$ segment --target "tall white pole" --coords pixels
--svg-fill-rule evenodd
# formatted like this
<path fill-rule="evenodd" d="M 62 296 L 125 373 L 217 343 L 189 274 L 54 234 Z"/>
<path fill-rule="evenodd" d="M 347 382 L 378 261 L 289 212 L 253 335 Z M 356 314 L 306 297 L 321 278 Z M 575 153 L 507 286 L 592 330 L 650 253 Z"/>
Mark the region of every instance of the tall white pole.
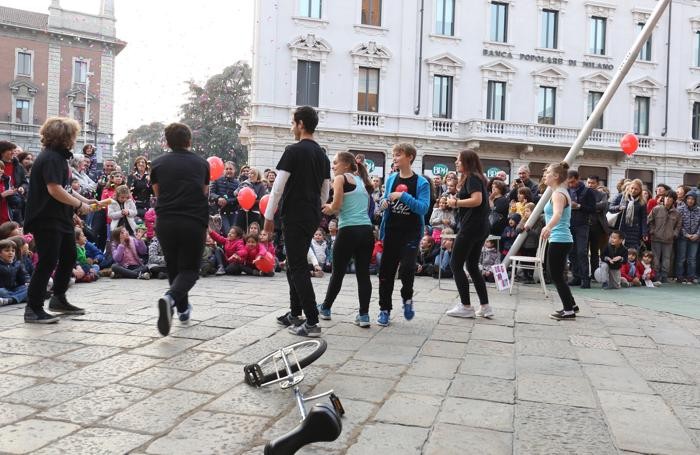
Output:
<path fill-rule="evenodd" d="M 87 121 L 89 109 L 89 91 L 90 73 L 86 73 L 85 94 L 85 105 L 84 109 L 83 128 L 83 148 L 87 143 Z"/>
<path fill-rule="evenodd" d="M 657 4 L 639 35 L 623 60 L 618 70 L 588 119 L 582 128 L 563 161 L 572 164 L 614 95 L 631 68 L 642 48 L 651 35 L 655 26 L 672 0 L 660 0 Z M 526 228 L 531 228 L 539 217 L 552 195 L 552 190 L 548 188 L 537 204 L 526 224 Z M 502 263 L 507 267 L 511 256 L 518 252 L 526 238 L 528 232 L 524 231 L 517 238 Z"/>

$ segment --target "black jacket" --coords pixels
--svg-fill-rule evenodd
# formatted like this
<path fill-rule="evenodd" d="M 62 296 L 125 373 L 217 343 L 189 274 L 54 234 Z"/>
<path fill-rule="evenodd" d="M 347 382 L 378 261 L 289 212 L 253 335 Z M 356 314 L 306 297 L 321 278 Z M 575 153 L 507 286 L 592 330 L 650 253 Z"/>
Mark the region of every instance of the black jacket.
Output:
<path fill-rule="evenodd" d="M 579 181 L 579 185 L 573 189 L 569 188 L 568 191 L 573 203 L 576 202 L 581 206 L 577 209 L 572 209 L 571 216 L 571 226 L 584 225 L 589 225 L 591 221 L 591 217 L 596 213 L 596 199 L 593 191 L 586 187 L 585 183 L 583 181 Z"/>
<path fill-rule="evenodd" d="M 533 202 L 537 202 L 539 199 L 539 192 L 538 183 L 531 179 L 526 179 L 528 180 L 522 183 L 531 190 Z M 509 201 L 517 201 L 518 189 L 516 186 L 516 188 L 512 188 L 508 196 Z"/>
<path fill-rule="evenodd" d="M 14 171 L 13 174 L 14 174 L 15 188 L 23 187 L 26 195 L 29 184 L 26 172 L 24 168 L 16 157 L 13 157 L 11 161 L 12 161 Z"/>
<path fill-rule="evenodd" d="M 213 182 L 210 191 L 210 199 L 214 205 L 219 198 L 223 198 L 227 200 L 227 204 L 222 208 L 220 210 L 221 212 L 228 213 L 232 212 L 238 209 L 238 204 L 235 192 L 240 185 L 239 181 L 234 177 L 230 178 L 223 176 Z"/>
<path fill-rule="evenodd" d="M 592 227 L 596 227 L 608 234 L 612 231 L 608 223 L 606 218 L 606 214 L 608 210 L 609 203 L 607 194 L 601 191 L 592 190 L 596 200 L 596 206 L 595 213 L 592 217 Z"/>
<path fill-rule="evenodd" d="M 18 287 L 24 285 L 28 281 L 28 277 L 20 261 L 16 260 L 9 264 L 1 260 L 0 261 L 0 288 L 4 288 L 10 290 L 14 290 Z"/>

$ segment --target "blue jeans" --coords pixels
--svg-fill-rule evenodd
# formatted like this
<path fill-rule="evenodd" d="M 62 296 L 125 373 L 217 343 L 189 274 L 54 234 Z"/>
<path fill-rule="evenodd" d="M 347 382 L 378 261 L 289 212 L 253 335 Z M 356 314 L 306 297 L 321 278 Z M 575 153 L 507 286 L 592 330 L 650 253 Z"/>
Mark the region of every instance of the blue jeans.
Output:
<path fill-rule="evenodd" d="M 25 302 L 27 299 L 27 294 L 28 290 L 27 285 L 21 285 L 12 290 L 5 288 L 0 288 L 0 298 L 11 298 L 15 299 L 17 303 Z"/>
<path fill-rule="evenodd" d="M 686 238 L 679 238 L 677 244 L 676 269 L 676 276 L 679 278 L 695 278 L 696 274 L 696 264 L 698 252 L 698 247 L 700 244 L 698 241 L 691 241 Z M 684 263 L 688 264 L 684 269 Z"/>
<path fill-rule="evenodd" d="M 220 212 L 222 223 L 222 233 L 225 237 L 232 227 L 236 225 L 236 218 L 237 212 L 235 211 L 227 213 L 223 212 Z"/>

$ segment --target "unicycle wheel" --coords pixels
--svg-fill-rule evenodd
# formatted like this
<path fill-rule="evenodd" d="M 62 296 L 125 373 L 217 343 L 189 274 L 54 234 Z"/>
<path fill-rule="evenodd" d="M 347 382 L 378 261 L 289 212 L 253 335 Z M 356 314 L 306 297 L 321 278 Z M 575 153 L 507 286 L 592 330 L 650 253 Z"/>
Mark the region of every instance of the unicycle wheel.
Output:
<path fill-rule="evenodd" d="M 255 387 L 260 387 L 271 381 L 281 378 L 286 377 L 288 373 L 282 360 L 281 351 L 285 353 L 289 362 L 291 372 L 294 373 L 309 365 L 319 358 L 325 351 L 328 347 L 324 339 L 312 339 L 295 343 L 284 347 L 264 357 L 255 363 L 244 366 L 245 383 Z"/>

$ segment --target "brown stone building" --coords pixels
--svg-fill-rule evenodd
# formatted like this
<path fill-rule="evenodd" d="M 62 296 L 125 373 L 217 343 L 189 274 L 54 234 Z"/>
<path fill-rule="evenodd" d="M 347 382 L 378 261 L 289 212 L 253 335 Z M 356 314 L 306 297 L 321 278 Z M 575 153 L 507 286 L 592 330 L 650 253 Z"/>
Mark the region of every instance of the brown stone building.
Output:
<path fill-rule="evenodd" d="M 52 0 L 48 14 L 38 13 L 0 6 L 0 99 L 0 139 L 13 141 L 28 151 L 36 152 L 40 151 L 39 128 L 48 117 L 60 115 L 74 118 L 85 126 L 86 135 L 81 133 L 75 149 L 81 149 L 85 141 L 97 144 L 98 159 L 112 155 L 113 143 L 114 70 L 115 56 L 124 49 L 126 43 L 116 38 L 114 8 L 114 0 L 101 0 L 100 13 L 95 15 L 61 9 L 60 0 Z"/>

